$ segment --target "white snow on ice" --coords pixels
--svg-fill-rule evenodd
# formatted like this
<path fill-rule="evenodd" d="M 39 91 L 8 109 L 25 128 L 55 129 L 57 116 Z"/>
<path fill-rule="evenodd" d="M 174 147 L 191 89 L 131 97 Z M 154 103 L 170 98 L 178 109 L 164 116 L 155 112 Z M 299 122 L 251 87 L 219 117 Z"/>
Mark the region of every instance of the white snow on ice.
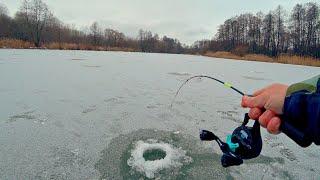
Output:
<path fill-rule="evenodd" d="M 130 166 L 137 171 L 138 171 L 145 174 L 147 178 L 154 178 L 156 173 L 164 169 L 175 168 L 179 168 L 185 164 L 190 164 L 188 163 L 192 162 L 192 158 L 186 155 L 186 151 L 179 148 L 174 147 L 171 145 L 167 143 L 161 142 L 157 142 L 157 140 L 156 140 L 151 139 L 146 142 L 142 141 L 138 141 L 136 144 L 135 149 L 132 150 L 130 159 L 128 161 L 128 165 Z M 143 154 L 148 150 L 154 150 L 157 149 L 164 151 L 166 154 L 165 158 L 163 159 L 156 160 L 152 161 L 148 161 L 144 159 Z"/>

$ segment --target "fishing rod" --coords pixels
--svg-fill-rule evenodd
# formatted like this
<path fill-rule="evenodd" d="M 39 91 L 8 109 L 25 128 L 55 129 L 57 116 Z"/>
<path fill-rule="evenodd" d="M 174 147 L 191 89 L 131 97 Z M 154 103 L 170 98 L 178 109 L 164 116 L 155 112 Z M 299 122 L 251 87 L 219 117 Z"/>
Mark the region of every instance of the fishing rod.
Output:
<path fill-rule="evenodd" d="M 244 116 L 243 124 L 234 130 L 232 134 L 227 136 L 226 142 L 224 142 L 217 136 L 214 133 L 207 130 L 200 130 L 200 139 L 203 141 L 216 141 L 218 144 L 223 154 L 221 158 L 221 163 L 223 167 L 227 167 L 231 166 L 240 165 L 243 163 L 243 160 L 252 159 L 257 157 L 260 155 L 262 148 L 262 141 L 259 122 L 255 121 L 252 127 L 247 126 L 250 118 L 247 112 Z M 290 138 L 298 144 L 303 147 L 307 147 L 312 143 L 309 139 L 306 134 L 302 132 L 287 121 L 282 121 L 280 126 L 280 130 L 284 133 Z M 187 83 L 193 79 L 198 78 L 205 78 L 213 80 L 219 83 L 224 85 L 225 87 L 230 88 L 244 97 L 246 94 L 242 91 L 234 87 L 229 83 L 213 77 L 205 75 L 197 75 L 189 78 L 180 86 L 175 95 L 172 101 L 171 106 L 172 107 L 175 100 L 181 90 Z M 281 120 L 285 119 L 282 115 Z M 251 95 L 247 95 L 248 96 L 253 96 Z"/>
<path fill-rule="evenodd" d="M 196 78 L 205 78 L 210 79 L 222 84 L 227 88 L 230 88 L 236 92 L 243 96 L 245 95 L 245 93 L 238 89 L 232 86 L 231 83 L 225 82 L 221 80 L 210 76 L 204 75 L 195 75 L 197 76 L 193 76 L 189 78 L 185 81 L 184 82 L 179 88 L 176 93 L 172 101 L 171 106 L 172 107 L 175 100 L 182 88 L 190 81 Z M 247 95 L 250 96 L 252 95 Z"/>

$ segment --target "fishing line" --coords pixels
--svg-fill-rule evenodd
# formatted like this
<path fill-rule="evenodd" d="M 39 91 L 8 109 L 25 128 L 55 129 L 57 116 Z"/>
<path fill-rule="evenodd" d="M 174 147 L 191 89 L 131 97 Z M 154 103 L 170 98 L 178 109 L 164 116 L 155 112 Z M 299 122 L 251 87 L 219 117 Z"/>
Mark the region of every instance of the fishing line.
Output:
<path fill-rule="evenodd" d="M 226 82 L 223 81 L 213 77 L 205 75 L 195 75 L 197 76 L 193 76 L 189 78 L 180 86 L 175 95 L 170 107 L 172 107 L 175 100 L 182 88 L 191 80 L 197 78 L 205 78 L 210 79 L 222 84 L 227 88 L 230 88 L 238 93 L 243 96 L 246 94 L 244 93 L 240 90 L 232 86 L 230 83 Z"/>
<path fill-rule="evenodd" d="M 255 158 L 260 155 L 262 148 L 262 140 L 260 130 L 260 125 L 258 121 L 255 121 L 252 127 L 247 126 L 250 119 L 248 113 L 246 113 L 243 121 L 242 125 L 236 128 L 232 133 L 227 136 L 226 142 L 223 141 L 217 136 L 212 132 L 207 130 L 200 130 L 200 141 L 216 141 L 218 144 L 223 154 L 221 158 L 221 163 L 223 167 L 228 167 L 237 165 L 241 165 L 244 161 L 243 160 Z M 242 91 L 234 87 L 229 83 L 220 80 L 216 78 L 204 75 L 198 75 L 189 78 L 181 85 L 176 93 L 174 98 L 171 104 L 171 108 L 175 100 L 182 88 L 184 86 L 191 80 L 197 78 L 207 78 L 215 81 L 224 85 L 225 87 L 230 88 L 238 93 L 243 96 L 246 95 Z"/>
<path fill-rule="evenodd" d="M 223 167 L 227 167 L 231 166 L 240 165 L 243 163 L 243 160 L 252 159 L 257 157 L 260 155 L 262 148 L 262 140 L 259 121 L 255 121 L 252 127 L 247 126 L 250 118 L 246 112 L 242 125 L 236 128 L 231 135 L 228 135 L 226 142 L 224 142 L 212 132 L 205 130 L 200 130 L 200 139 L 203 141 L 216 141 L 218 144 L 223 154 L 221 158 L 221 163 Z M 313 143 L 312 141 L 306 133 L 289 122 L 287 121 L 282 121 L 281 123 L 280 130 L 302 147 L 306 147 Z M 197 78 L 205 78 L 213 80 L 224 85 L 225 87 L 230 88 L 238 93 L 243 96 L 247 95 L 240 90 L 234 87 L 229 83 L 210 76 L 202 75 L 197 75 L 189 78 L 181 85 L 177 91 L 171 104 L 171 109 L 175 100 L 182 88 L 184 86 L 191 80 Z"/>

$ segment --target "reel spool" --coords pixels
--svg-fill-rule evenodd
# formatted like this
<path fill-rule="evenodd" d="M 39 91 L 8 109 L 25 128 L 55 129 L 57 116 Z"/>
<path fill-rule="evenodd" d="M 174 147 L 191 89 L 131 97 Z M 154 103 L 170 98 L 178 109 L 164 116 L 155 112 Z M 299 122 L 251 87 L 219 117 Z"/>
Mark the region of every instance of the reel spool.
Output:
<path fill-rule="evenodd" d="M 247 126 L 250 119 L 246 112 L 242 125 L 236 128 L 231 135 L 227 135 L 226 142 L 224 142 L 218 137 L 213 133 L 207 130 L 200 130 L 200 139 L 203 141 L 216 141 L 218 144 L 223 154 L 221 158 L 221 163 L 223 167 L 227 167 L 239 165 L 243 164 L 243 160 L 252 159 L 257 157 L 260 155 L 262 148 L 262 141 L 260 129 L 260 125 L 258 121 L 255 121 L 252 127 Z"/>

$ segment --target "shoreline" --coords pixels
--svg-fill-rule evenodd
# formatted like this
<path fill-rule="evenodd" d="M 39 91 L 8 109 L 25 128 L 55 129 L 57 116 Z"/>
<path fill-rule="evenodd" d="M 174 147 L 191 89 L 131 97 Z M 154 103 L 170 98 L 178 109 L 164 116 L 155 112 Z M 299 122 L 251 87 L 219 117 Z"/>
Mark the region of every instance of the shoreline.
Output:
<path fill-rule="evenodd" d="M 203 56 L 208 57 L 221 58 L 226 59 L 248 61 L 262 62 L 275 63 L 286 64 L 299 65 L 316 67 L 320 67 L 320 59 L 318 59 L 311 57 L 305 57 L 293 55 L 283 54 L 273 58 L 265 55 L 257 54 L 245 54 L 244 56 L 240 56 L 230 53 L 232 52 L 219 51 L 217 52 L 207 52 L 203 54 Z"/>
<path fill-rule="evenodd" d="M 270 57 L 265 55 L 259 54 L 246 54 L 242 56 L 237 55 L 230 52 L 223 51 L 219 51 L 215 52 L 207 51 L 209 52 L 195 54 L 189 53 L 180 53 L 186 55 L 191 55 L 209 57 L 224 59 L 239 60 L 260 62 L 279 63 L 283 64 L 302 65 L 307 66 L 320 67 L 320 60 L 312 57 L 306 57 L 298 56 L 294 55 L 282 54 L 276 57 Z M 32 43 L 24 41 L 18 40 L 0 40 L 0 49 L 18 49 L 41 50 L 67 50 L 90 51 L 94 51 L 129 52 L 154 53 L 152 52 L 143 52 L 133 48 L 117 47 L 108 47 L 96 46 L 85 44 L 61 43 L 52 43 L 46 44 L 41 47 L 35 47 Z M 172 54 L 170 53 L 160 53 L 163 54 Z"/>

